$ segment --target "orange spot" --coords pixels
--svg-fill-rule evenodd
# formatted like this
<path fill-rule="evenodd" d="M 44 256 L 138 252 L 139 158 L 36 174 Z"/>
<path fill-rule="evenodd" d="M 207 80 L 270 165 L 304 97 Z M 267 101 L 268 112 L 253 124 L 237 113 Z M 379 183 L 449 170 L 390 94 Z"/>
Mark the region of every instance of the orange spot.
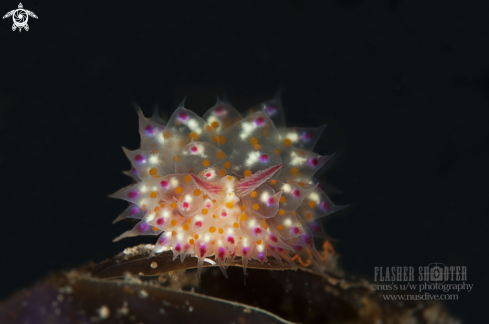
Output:
<path fill-rule="evenodd" d="M 252 206 L 254 210 L 258 210 L 260 208 L 259 204 L 255 203 L 256 204 L 252 204 L 254 205 Z"/>
<path fill-rule="evenodd" d="M 313 217 L 311 212 L 306 212 L 305 215 L 306 220 L 312 220 Z"/>
<path fill-rule="evenodd" d="M 246 221 L 247 220 L 247 216 L 246 213 L 242 213 L 240 217 L 241 222 L 242 221 Z"/>
<path fill-rule="evenodd" d="M 285 146 L 290 146 L 292 145 L 292 141 L 290 139 L 286 138 L 287 139 L 284 139 L 282 144 Z"/>
<path fill-rule="evenodd" d="M 228 202 L 225 204 L 226 208 L 230 209 L 234 208 L 234 203 L 235 202 L 232 201 Z"/>
<path fill-rule="evenodd" d="M 158 231 L 158 228 L 154 226 L 153 225 L 152 229 L 154 232 Z"/>
<path fill-rule="evenodd" d="M 175 157 L 173 158 L 175 162 L 180 162 L 181 159 L 180 156 L 176 155 L 177 156 L 173 156 Z"/>
<path fill-rule="evenodd" d="M 185 181 L 183 182 L 190 182 L 192 179 L 190 175 L 188 173 L 187 175 L 185 175 L 183 180 Z"/>
<path fill-rule="evenodd" d="M 157 174 L 154 175 L 152 175 L 152 177 L 157 178 L 160 176 Z"/>
<path fill-rule="evenodd" d="M 188 225 L 189 224 L 191 223 L 191 219 L 189 217 L 187 220 Z"/>
<path fill-rule="evenodd" d="M 155 149 L 151 151 L 151 154 L 157 154 L 160 152 L 156 149 Z"/>
<path fill-rule="evenodd" d="M 157 192 L 156 191 L 152 191 L 150 194 L 151 199 L 152 198 L 156 198 L 157 196 Z"/>
<path fill-rule="evenodd" d="M 219 143 L 219 136 L 215 135 L 212 136 L 212 141 L 217 143 L 218 141 Z"/>
<path fill-rule="evenodd" d="M 162 208 L 166 207 L 165 206 L 165 203 L 161 203 L 160 206 Z"/>
<path fill-rule="evenodd" d="M 154 208 L 154 212 L 157 213 L 161 210 L 160 209 L 158 206 Z"/>
<path fill-rule="evenodd" d="M 253 149 L 256 150 L 260 150 L 261 149 L 261 145 L 257 144 L 255 145 L 253 145 Z"/>
<path fill-rule="evenodd" d="M 278 149 L 274 149 L 274 153 L 276 154 L 280 154 L 280 150 Z"/>
<path fill-rule="evenodd" d="M 313 201 L 311 199 L 308 203 L 308 205 L 310 208 L 314 208 L 316 205 L 317 204 Z"/>
<path fill-rule="evenodd" d="M 197 235 L 194 235 L 194 238 L 197 239 L 199 238 L 199 235 L 195 234 Z"/>
<path fill-rule="evenodd" d="M 183 227 L 184 230 L 187 231 L 189 230 L 189 225 L 188 224 L 184 224 Z"/>
<path fill-rule="evenodd" d="M 281 231 L 284 229 L 284 226 L 282 225 L 278 225 L 277 228 L 280 232 Z"/>
<path fill-rule="evenodd" d="M 284 202 L 285 204 L 286 198 L 283 196 L 282 195 L 279 201 L 281 201 L 279 202 L 283 204 Z"/>
<path fill-rule="evenodd" d="M 220 145 L 224 145 L 226 142 L 226 137 L 224 136 L 219 136 L 219 140 L 218 140 Z"/>
<path fill-rule="evenodd" d="M 298 185 L 302 187 L 304 187 L 304 183 L 303 182 L 299 182 Z"/>
<path fill-rule="evenodd" d="M 217 229 L 213 226 L 212 225 L 209 229 L 210 234 L 211 233 L 214 233 L 216 230 Z"/>
<path fill-rule="evenodd" d="M 204 210 L 203 208 L 201 212 L 203 215 L 207 215 L 208 214 L 208 210 L 204 208 Z"/>
<path fill-rule="evenodd" d="M 175 189 L 175 193 L 178 194 L 179 194 L 183 191 L 182 187 L 176 187 Z"/>
<path fill-rule="evenodd" d="M 258 245 L 261 245 L 263 243 L 261 242 L 263 241 L 260 240 L 256 241 L 257 246 Z"/>
<path fill-rule="evenodd" d="M 224 169 L 220 169 L 219 172 L 219 176 L 221 177 L 225 176 L 226 172 Z"/>
<path fill-rule="evenodd" d="M 145 204 L 143 204 L 141 208 L 143 211 L 147 210 L 147 205 Z"/>
<path fill-rule="evenodd" d="M 249 143 L 252 145 L 256 145 L 260 142 L 259 141 L 256 137 L 252 137 L 251 139 L 250 137 Z"/>
<path fill-rule="evenodd" d="M 194 141 L 198 139 L 198 137 L 199 137 L 197 133 L 193 132 L 192 132 L 188 135 L 189 139 L 193 139 Z"/>
<path fill-rule="evenodd" d="M 297 154 L 301 156 L 305 155 L 304 154 L 304 151 L 302 150 L 297 150 Z"/>
<path fill-rule="evenodd" d="M 257 196 L 257 192 L 256 191 L 252 191 L 250 195 L 250 197 L 255 198 Z"/>
<path fill-rule="evenodd" d="M 177 222 L 175 219 L 171 221 L 171 225 L 174 226 L 178 223 Z"/>
<path fill-rule="evenodd" d="M 205 194 L 203 197 L 204 200 L 208 198 L 207 194 L 206 196 Z"/>
<path fill-rule="evenodd" d="M 152 168 L 149 170 L 149 174 L 152 175 L 153 175 L 157 174 L 158 170 L 156 168 Z"/>
<path fill-rule="evenodd" d="M 261 222 L 261 226 L 266 230 L 268 229 L 268 225 L 265 219 L 262 219 Z"/>
<path fill-rule="evenodd" d="M 219 122 L 215 121 L 214 120 L 211 124 L 211 127 L 215 129 L 219 127 L 220 126 Z"/>
<path fill-rule="evenodd" d="M 291 214 L 291 215 L 296 216 L 297 215 L 296 211 L 292 211 Z"/>
<path fill-rule="evenodd" d="M 213 218 L 216 219 L 218 217 L 214 214 L 213 213 Z"/>
<path fill-rule="evenodd" d="M 208 125 L 206 125 L 205 130 L 208 132 L 212 132 L 212 127 Z"/>
<path fill-rule="evenodd" d="M 172 202 L 171 205 L 172 208 L 176 208 L 177 204 L 174 202 Z"/>
<path fill-rule="evenodd" d="M 243 174 L 244 174 L 245 177 L 248 177 L 252 175 L 252 172 L 249 170 L 245 170 Z"/>
<path fill-rule="evenodd" d="M 189 239 L 189 244 L 192 245 L 194 244 L 194 239 L 190 238 L 192 239 Z"/>
<path fill-rule="evenodd" d="M 185 197 L 183 195 L 179 197 L 179 201 L 183 201 Z"/>
<path fill-rule="evenodd" d="M 171 136 L 171 132 L 167 131 L 163 132 L 163 138 L 166 139 L 170 138 Z"/>
<path fill-rule="evenodd" d="M 222 228 L 219 228 L 218 232 L 220 233 L 218 234 L 223 234 L 223 232 L 224 232 Z"/>
<path fill-rule="evenodd" d="M 243 212 L 245 209 L 244 205 L 241 205 L 240 208 Z"/>
<path fill-rule="evenodd" d="M 269 182 L 273 185 L 275 185 L 277 182 L 277 180 L 272 180 Z"/>
<path fill-rule="evenodd" d="M 279 215 L 282 216 L 284 216 L 286 213 L 284 209 L 280 209 L 279 211 Z"/>
<path fill-rule="evenodd" d="M 229 169 L 231 167 L 231 163 L 228 161 L 224 163 L 223 166 L 225 169 Z"/>
<path fill-rule="evenodd" d="M 233 225 L 234 228 L 238 228 L 239 226 L 240 225 L 236 222 L 234 222 Z"/>
<path fill-rule="evenodd" d="M 172 236 L 176 236 L 176 231 L 172 231 Z"/>
<path fill-rule="evenodd" d="M 222 151 L 218 151 L 216 155 L 219 160 L 221 160 L 225 158 L 226 156 L 226 154 Z"/>
<path fill-rule="evenodd" d="M 195 189 L 193 193 L 195 197 L 196 196 L 198 196 L 202 193 L 201 192 L 199 189 Z"/>
<path fill-rule="evenodd" d="M 295 167 L 293 167 L 290 171 L 291 175 L 296 176 L 299 174 L 299 169 Z"/>
<path fill-rule="evenodd" d="M 210 165 L 210 161 L 206 159 L 207 160 L 203 160 L 202 162 L 202 166 L 207 167 Z"/>

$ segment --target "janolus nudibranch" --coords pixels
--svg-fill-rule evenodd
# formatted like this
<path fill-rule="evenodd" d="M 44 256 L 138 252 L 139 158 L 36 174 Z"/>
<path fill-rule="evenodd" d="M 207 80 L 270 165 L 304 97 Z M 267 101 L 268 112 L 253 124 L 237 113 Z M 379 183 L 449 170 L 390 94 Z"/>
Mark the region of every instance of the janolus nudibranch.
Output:
<path fill-rule="evenodd" d="M 156 115 L 146 119 L 139 108 L 139 131 L 141 138 L 141 148 L 133 151 L 124 150 L 132 165 L 132 169 L 126 173 L 137 182 L 133 185 L 122 189 L 111 196 L 129 201 L 130 205 L 116 220 L 134 218 L 142 220 L 131 230 L 126 232 L 115 240 L 140 235 L 160 235 L 151 254 L 172 250 L 175 259 L 180 255 L 181 261 L 188 255 L 198 257 L 199 275 L 205 258 L 214 256 L 224 274 L 226 268 L 236 256 L 242 257 L 244 272 L 250 258 L 265 262 L 270 255 L 279 261 L 293 262 L 292 258 L 299 254 L 303 259 L 320 258 L 314 246 L 313 236 L 325 236 L 318 219 L 342 208 L 334 205 L 311 177 L 332 157 L 319 155 L 311 152 L 325 126 L 317 128 L 286 128 L 282 106 L 279 97 L 252 108 L 245 118 L 229 104 L 220 100 L 201 117 L 180 105 L 165 125 Z"/>

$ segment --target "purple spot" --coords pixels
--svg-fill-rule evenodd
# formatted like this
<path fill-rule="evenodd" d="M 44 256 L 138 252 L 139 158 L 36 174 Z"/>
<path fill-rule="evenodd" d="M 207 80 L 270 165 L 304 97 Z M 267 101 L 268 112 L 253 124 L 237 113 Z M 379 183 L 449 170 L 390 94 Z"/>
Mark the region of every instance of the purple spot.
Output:
<path fill-rule="evenodd" d="M 164 188 L 167 188 L 169 184 L 170 183 L 166 180 L 162 180 L 160 183 L 160 186 Z"/>
<path fill-rule="evenodd" d="M 162 245 L 167 241 L 167 238 L 164 236 L 161 236 L 158 242 L 161 246 Z"/>
<path fill-rule="evenodd" d="M 147 125 L 144 129 L 147 136 L 154 136 L 155 134 L 155 130 L 151 125 Z"/>
<path fill-rule="evenodd" d="M 268 105 L 265 110 L 268 115 L 271 116 L 272 116 L 277 113 L 277 109 L 276 107 L 272 105 Z"/>
<path fill-rule="evenodd" d="M 299 195 L 301 194 L 299 190 L 298 189 L 294 189 L 292 192 L 292 196 L 296 198 L 301 196 Z"/>
<path fill-rule="evenodd" d="M 312 159 L 308 159 L 310 160 L 308 161 L 311 166 L 316 167 L 318 164 L 318 160 L 315 158 L 310 158 Z"/>
<path fill-rule="evenodd" d="M 181 250 L 181 245 L 177 243 L 175 247 L 175 250 L 178 252 L 182 251 Z"/>
<path fill-rule="evenodd" d="M 244 247 L 242 250 L 242 252 L 243 256 L 247 256 L 248 252 L 249 252 L 249 248 L 248 247 Z"/>
<path fill-rule="evenodd" d="M 138 192 L 136 191 L 132 191 L 128 193 L 128 197 L 132 199 L 136 198 L 138 196 Z"/>
<path fill-rule="evenodd" d="M 200 256 L 202 259 L 205 255 L 206 251 L 206 247 L 205 245 L 201 245 L 199 248 Z"/>
<path fill-rule="evenodd" d="M 149 227 L 147 223 L 141 223 L 138 227 L 138 232 L 142 233 L 146 231 L 148 228 Z"/>
<path fill-rule="evenodd" d="M 269 159 L 267 154 L 262 154 L 259 158 L 261 162 L 267 162 L 268 160 Z"/>
<path fill-rule="evenodd" d="M 137 171 L 133 166 L 131 169 L 131 172 L 135 175 L 137 175 Z"/>
<path fill-rule="evenodd" d="M 183 112 L 182 112 L 178 114 L 178 118 L 182 121 L 186 121 L 188 118 L 188 117 L 187 113 Z"/>
<path fill-rule="evenodd" d="M 328 210 L 330 206 L 328 202 L 326 201 L 322 201 L 320 204 L 320 208 L 325 211 L 329 211 Z"/>
<path fill-rule="evenodd" d="M 258 126 L 260 126 L 264 124 L 265 120 L 263 117 L 258 117 L 257 119 L 256 117 L 255 124 Z"/>
<path fill-rule="evenodd" d="M 305 132 L 301 134 L 300 138 L 305 142 L 310 142 L 313 138 L 314 137 L 312 133 L 310 132 Z"/>
<path fill-rule="evenodd" d="M 291 230 L 293 234 L 298 234 L 300 233 L 300 229 L 297 227 L 292 227 Z"/>
<path fill-rule="evenodd" d="M 164 224 L 165 223 L 164 219 L 160 217 L 161 218 L 158 218 L 156 222 L 158 226 L 159 224 L 160 226 Z"/>
<path fill-rule="evenodd" d="M 305 243 L 310 246 L 312 246 L 312 242 L 311 238 L 310 238 L 306 235 L 302 235 L 302 237 L 301 237 L 304 243 Z"/>
<path fill-rule="evenodd" d="M 264 260 L 264 254 L 265 253 L 261 252 L 259 253 L 258 254 L 258 258 L 262 263 Z"/>
<path fill-rule="evenodd" d="M 139 212 L 139 208 L 138 207 L 134 207 L 130 209 L 130 215 L 134 215 Z"/>
<path fill-rule="evenodd" d="M 312 223 L 309 224 L 309 225 L 312 230 L 312 231 L 316 233 L 320 231 L 320 228 L 318 224 L 314 222 Z"/>
<path fill-rule="evenodd" d="M 218 252 L 218 257 L 222 260 L 224 259 L 225 249 L 223 247 L 219 247 Z"/>

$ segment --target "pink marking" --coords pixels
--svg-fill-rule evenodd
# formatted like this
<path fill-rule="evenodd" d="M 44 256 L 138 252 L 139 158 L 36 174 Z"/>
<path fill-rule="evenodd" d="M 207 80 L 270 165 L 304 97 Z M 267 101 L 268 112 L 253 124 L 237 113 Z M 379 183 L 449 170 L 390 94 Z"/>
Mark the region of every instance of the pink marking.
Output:
<path fill-rule="evenodd" d="M 202 227 L 203 224 L 202 221 L 196 221 L 194 224 L 199 227 Z"/>
<path fill-rule="evenodd" d="M 198 150 L 197 146 L 192 146 L 191 148 L 191 152 L 196 153 Z"/>
<path fill-rule="evenodd" d="M 328 202 L 326 201 L 322 201 L 320 204 L 320 208 L 325 211 L 329 211 L 328 210 L 330 206 Z"/>
<path fill-rule="evenodd" d="M 232 244 L 236 243 L 235 242 L 234 238 L 231 236 L 230 235 L 227 239 L 228 242 Z"/>
<path fill-rule="evenodd" d="M 309 159 L 309 164 L 314 167 L 316 167 L 318 164 L 318 160 L 316 158 L 313 158 Z"/>
<path fill-rule="evenodd" d="M 135 175 L 137 175 L 137 171 L 133 166 L 131 169 L 131 172 Z"/>
<path fill-rule="evenodd" d="M 306 132 L 302 134 L 301 135 L 301 139 L 302 139 L 306 142 L 308 142 L 313 139 L 313 134 L 310 132 Z"/>
<path fill-rule="evenodd" d="M 182 206 L 184 209 L 188 209 L 189 207 L 189 203 L 187 202 L 183 202 Z"/>
<path fill-rule="evenodd" d="M 265 120 L 263 117 L 258 117 L 257 119 L 256 117 L 255 124 L 258 126 L 264 125 L 262 124 L 266 121 Z"/>
<path fill-rule="evenodd" d="M 270 238 L 273 242 L 277 242 L 278 241 L 277 237 L 276 237 L 272 234 L 271 233 Z"/>
<path fill-rule="evenodd" d="M 199 248 L 200 257 L 203 258 L 205 255 L 206 251 L 206 247 L 205 245 L 201 245 Z"/>
<path fill-rule="evenodd" d="M 277 108 L 274 106 L 272 105 L 268 105 L 270 106 L 267 106 L 266 110 L 265 110 L 268 115 L 271 116 L 272 116 L 277 112 Z"/>
<path fill-rule="evenodd" d="M 182 245 L 178 244 L 175 246 L 175 250 L 178 252 L 181 252 L 181 246 Z"/>
<path fill-rule="evenodd" d="M 158 242 L 161 246 L 162 245 L 166 242 L 167 238 L 165 236 L 161 236 Z"/>
<path fill-rule="evenodd" d="M 277 250 L 280 252 L 284 251 L 283 250 L 283 248 L 279 247 L 277 247 Z"/>
<path fill-rule="evenodd" d="M 305 243 L 311 246 L 312 246 L 312 242 L 311 237 L 310 239 L 307 235 L 303 235 L 302 238 L 302 239 L 304 242 Z"/>
<path fill-rule="evenodd" d="M 212 206 L 212 205 L 210 202 L 205 205 L 207 209 L 208 208 L 211 208 Z"/>
<path fill-rule="evenodd" d="M 139 212 L 139 208 L 138 207 L 134 207 L 130 209 L 130 215 L 134 215 Z"/>
<path fill-rule="evenodd" d="M 204 175 L 208 178 L 210 178 L 212 175 L 212 173 L 209 172 Z"/>
<path fill-rule="evenodd" d="M 242 253 L 245 257 L 248 253 L 249 251 L 249 249 L 250 248 L 246 247 L 242 249 Z"/>
<path fill-rule="evenodd" d="M 261 162 L 267 162 L 269 159 L 268 155 L 266 154 L 262 154 L 259 158 Z"/>
<path fill-rule="evenodd" d="M 274 205 L 275 203 L 275 199 L 272 197 L 271 196 L 268 200 L 268 204 L 270 205 Z"/>
<path fill-rule="evenodd" d="M 214 114 L 216 115 L 220 115 L 224 113 L 225 111 L 223 107 L 218 107 L 214 110 Z"/>
<path fill-rule="evenodd" d="M 137 197 L 138 196 L 138 192 L 136 191 L 132 191 L 128 193 L 128 197 L 132 199 Z"/>
<path fill-rule="evenodd" d="M 158 226 L 159 224 L 160 226 L 164 224 L 165 223 L 164 219 L 160 217 L 161 218 L 158 218 L 156 222 Z"/>
<path fill-rule="evenodd" d="M 149 227 L 148 224 L 144 223 L 143 223 L 139 225 L 138 228 L 138 232 L 143 233 L 141 232 L 145 232 L 148 228 Z"/>
<path fill-rule="evenodd" d="M 320 231 L 320 228 L 318 224 L 314 222 L 309 224 L 310 227 L 313 231 L 314 232 L 316 233 Z"/>
<path fill-rule="evenodd" d="M 296 198 L 301 196 L 299 195 L 301 194 L 299 190 L 298 189 L 294 189 L 292 192 L 292 196 Z"/>
<path fill-rule="evenodd" d="M 160 183 L 160 186 L 164 188 L 167 188 L 169 184 L 170 183 L 166 180 L 162 180 Z"/>
<path fill-rule="evenodd" d="M 191 247 L 190 244 L 186 243 L 188 244 L 185 244 L 184 249 L 184 251 L 186 251 Z"/>
<path fill-rule="evenodd" d="M 151 125 L 147 125 L 144 129 L 147 136 L 154 136 L 155 131 L 153 127 Z"/>
<path fill-rule="evenodd" d="M 265 182 L 275 174 L 282 166 L 282 163 L 277 165 L 273 166 L 255 173 L 250 176 L 243 179 L 237 184 L 236 189 L 236 194 L 241 197 L 248 195 L 252 191 Z"/>
<path fill-rule="evenodd" d="M 193 174 L 191 174 L 191 176 L 197 186 L 206 193 L 211 196 L 216 196 L 220 194 L 222 190 L 222 186 L 218 184 L 202 179 L 199 178 Z"/>
<path fill-rule="evenodd" d="M 262 232 L 260 227 L 255 227 L 253 231 L 255 235 L 258 235 L 262 233 L 260 232 Z"/>
<path fill-rule="evenodd" d="M 188 119 L 188 115 L 184 112 L 182 112 L 178 114 L 178 118 L 182 121 L 186 121 Z"/>
<path fill-rule="evenodd" d="M 226 210 L 223 209 L 221 212 L 221 216 L 224 217 L 226 217 L 228 215 L 226 211 Z"/>
<path fill-rule="evenodd" d="M 220 247 L 218 250 L 218 257 L 222 260 L 224 260 L 225 250 L 223 247 Z"/>
<path fill-rule="evenodd" d="M 291 230 L 294 234 L 299 234 L 300 233 L 300 229 L 297 227 L 292 227 Z"/>
<path fill-rule="evenodd" d="M 142 155 L 138 154 L 134 157 L 135 161 L 136 161 L 140 163 L 143 162 L 144 158 Z"/>
<path fill-rule="evenodd" d="M 258 254 L 258 258 L 262 263 L 264 260 L 264 254 L 265 253 L 261 252 L 259 253 Z"/>

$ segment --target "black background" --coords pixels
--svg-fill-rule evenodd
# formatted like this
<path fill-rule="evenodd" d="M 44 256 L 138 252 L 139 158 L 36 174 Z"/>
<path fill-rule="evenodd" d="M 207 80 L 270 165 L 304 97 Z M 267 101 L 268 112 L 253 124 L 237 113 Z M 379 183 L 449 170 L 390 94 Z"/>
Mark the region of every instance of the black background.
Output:
<path fill-rule="evenodd" d="M 240 111 L 282 90 L 289 125 L 310 126 L 328 125 L 316 151 L 320 153 L 341 153 L 323 180 L 343 192 L 332 196 L 334 202 L 353 206 L 326 221 L 328 232 L 335 238 L 343 269 L 372 278 L 375 266 L 422 266 L 436 262 L 467 267 L 473 292 L 459 292 L 459 300 L 448 303 L 450 310 L 468 322 L 481 322 L 487 297 L 487 230 L 489 55 L 488 1 L 406 1 L 327 0 L 315 2 L 303 1 L 183 1 L 91 3 L 87 2 L 23 2 L 24 8 L 35 12 L 40 19 L 29 18 L 30 31 L 11 32 L 12 18 L 0 21 L 0 245 L 0 299 L 54 271 L 72 268 L 90 260 L 99 261 L 139 242 L 153 243 L 154 238 L 133 238 L 112 244 L 112 239 L 131 227 L 127 224 L 110 224 L 124 208 L 126 203 L 105 197 L 131 181 L 120 173 L 130 167 L 120 147 L 138 148 L 137 117 L 129 102 L 137 101 L 148 116 L 157 104 L 168 117 L 185 95 L 187 107 L 202 115 L 215 101 L 216 95 L 225 93 Z M 17 7 L 17 2 L 1 1 L 1 15 Z"/>

